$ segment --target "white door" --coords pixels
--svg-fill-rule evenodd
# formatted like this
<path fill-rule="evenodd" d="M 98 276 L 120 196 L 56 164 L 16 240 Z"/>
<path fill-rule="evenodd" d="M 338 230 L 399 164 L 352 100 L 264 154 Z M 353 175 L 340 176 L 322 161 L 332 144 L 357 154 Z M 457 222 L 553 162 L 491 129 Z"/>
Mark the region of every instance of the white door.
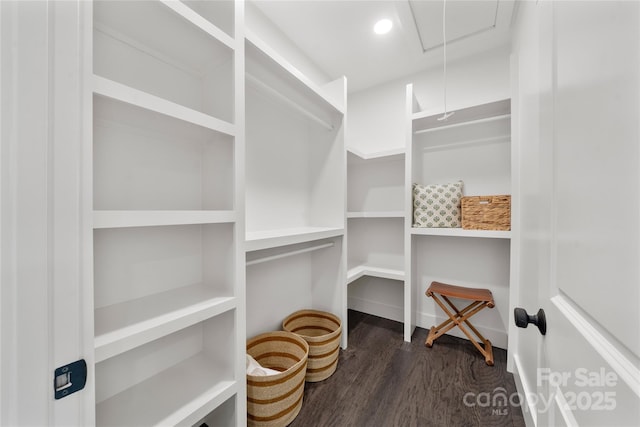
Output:
<path fill-rule="evenodd" d="M 518 284 L 511 302 L 534 315 L 542 307 L 546 313 L 547 332 L 543 337 L 533 325 L 525 329 L 510 328 L 510 347 L 526 420 L 533 425 L 640 426 L 640 54 L 640 2 L 585 2 L 524 2 L 519 12 L 514 42 L 516 135 L 519 149 L 517 165 L 520 169 L 520 215 Z"/>

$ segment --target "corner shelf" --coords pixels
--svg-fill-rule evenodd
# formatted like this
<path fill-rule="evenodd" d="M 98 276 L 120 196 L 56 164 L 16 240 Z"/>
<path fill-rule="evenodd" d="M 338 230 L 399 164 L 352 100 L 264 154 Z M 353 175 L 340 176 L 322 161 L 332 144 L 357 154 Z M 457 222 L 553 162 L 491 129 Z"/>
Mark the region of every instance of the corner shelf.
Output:
<path fill-rule="evenodd" d="M 378 160 L 391 161 L 401 159 L 405 155 L 406 151 L 404 147 L 385 150 L 368 152 L 365 152 L 353 147 L 347 148 L 347 152 L 353 154 L 358 158 L 352 160 L 352 163 L 365 162 L 371 160 Z"/>
<path fill-rule="evenodd" d="M 376 277 L 394 280 L 404 281 L 405 277 L 405 271 L 398 269 L 394 269 L 379 267 L 364 264 L 352 268 L 347 271 L 347 285 L 364 276 Z"/>
<path fill-rule="evenodd" d="M 382 308 L 390 305 L 378 303 L 376 296 L 381 292 L 405 292 L 404 249 L 403 245 L 405 217 L 405 169 L 406 147 L 400 147 L 375 151 L 368 151 L 350 146 L 347 150 L 348 168 L 348 209 L 347 213 L 348 249 L 348 268 L 345 285 L 348 289 L 348 301 L 358 310 L 385 317 L 390 314 Z M 403 287 L 397 286 L 400 281 Z"/>

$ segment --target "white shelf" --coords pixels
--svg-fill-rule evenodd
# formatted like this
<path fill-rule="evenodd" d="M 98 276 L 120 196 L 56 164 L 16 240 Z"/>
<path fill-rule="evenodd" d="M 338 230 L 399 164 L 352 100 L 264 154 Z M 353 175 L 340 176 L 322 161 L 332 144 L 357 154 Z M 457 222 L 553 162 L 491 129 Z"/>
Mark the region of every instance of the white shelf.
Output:
<path fill-rule="evenodd" d="M 406 150 L 404 147 L 392 149 L 378 151 L 366 152 L 366 153 L 355 148 L 348 148 L 347 151 L 353 155 L 358 157 L 360 161 L 377 160 L 398 160 L 404 157 Z"/>
<path fill-rule="evenodd" d="M 405 215 L 403 211 L 361 211 L 357 212 L 347 212 L 347 218 L 404 218 Z"/>
<path fill-rule="evenodd" d="M 236 221 L 236 215 L 235 211 L 186 211 L 178 210 L 156 211 L 98 210 L 93 213 L 93 229 L 150 226 L 179 225 L 208 224 L 215 223 L 230 223 Z"/>
<path fill-rule="evenodd" d="M 434 127 L 417 130 L 413 133 L 418 134 L 425 133 L 465 126 L 474 125 L 485 123 L 493 122 L 503 120 L 510 119 L 511 115 L 509 114 L 504 114 L 502 115 L 489 117 L 477 119 L 471 121 L 465 122 L 452 123 Z"/>
<path fill-rule="evenodd" d="M 126 425 L 139 426 L 193 425 L 214 409 L 237 393 L 238 383 L 230 380 L 220 381 L 220 374 L 216 369 L 216 362 L 207 358 L 204 354 L 200 353 L 98 404 L 96 408 L 96 426 Z M 245 388 L 244 379 L 241 386 Z"/>
<path fill-rule="evenodd" d="M 176 1 L 104 1 L 95 3 L 93 9 L 93 72 L 97 75 L 110 79 L 158 97 L 227 121 L 233 121 L 234 56 L 238 41 L 226 34 L 186 5 Z"/>
<path fill-rule="evenodd" d="M 236 25 L 234 17 L 235 13 L 235 6 L 234 2 L 228 1 L 213 1 L 191 0 L 181 0 L 181 2 L 185 4 L 203 18 L 212 23 L 219 29 L 233 38 L 236 32 Z"/>
<path fill-rule="evenodd" d="M 403 281 L 405 280 L 405 273 L 403 270 L 386 268 L 371 266 L 366 264 L 357 266 L 348 270 L 347 275 L 347 284 L 348 284 L 364 276 L 368 276 L 389 279 Z"/>
<path fill-rule="evenodd" d="M 236 135 L 236 129 L 233 124 L 162 98 L 97 75 L 93 75 L 93 89 L 94 93 L 151 111 L 175 118 L 232 136 Z"/>
<path fill-rule="evenodd" d="M 95 361 L 99 362 L 161 337 L 232 309 L 236 307 L 236 300 L 232 297 L 223 297 L 216 295 L 215 291 L 203 285 L 194 285 L 101 308 L 95 310 Z"/>
<path fill-rule="evenodd" d="M 436 236 L 467 237 L 486 238 L 509 239 L 511 238 L 511 231 L 487 230 L 468 230 L 460 228 L 414 228 L 411 228 L 411 235 Z"/>
<path fill-rule="evenodd" d="M 235 50 L 235 40 L 212 23 L 200 15 L 195 11 L 183 3 L 172 0 L 161 0 L 162 3 L 187 20 L 217 40 L 226 45 L 230 49 Z"/>
<path fill-rule="evenodd" d="M 142 43 L 144 41 L 167 56 L 188 64 L 198 62 L 196 51 L 214 40 L 232 50 L 236 47 L 233 38 L 183 3 L 172 0 L 162 0 L 158 2 L 136 2 L 120 2 L 116 5 L 109 4 L 105 5 L 99 4 L 94 7 L 96 26 L 105 26 L 113 31 L 127 36 Z M 188 40 L 194 46 L 184 46 Z M 171 37 L 180 37 L 179 43 Z M 141 26 L 142 21 L 147 25 Z"/>
<path fill-rule="evenodd" d="M 497 120 L 510 117 L 510 113 L 511 99 L 506 99 L 475 106 L 457 109 L 458 110 L 449 109 L 449 111 L 455 111 L 455 114 L 445 121 L 438 120 L 442 115 L 444 111 L 425 111 L 412 114 L 412 129 L 414 133 L 425 132 L 450 128 L 452 127 L 465 126 L 489 120 Z"/>
<path fill-rule="evenodd" d="M 344 234 L 344 228 L 320 227 L 297 227 L 299 228 L 282 229 L 261 231 L 247 232 L 245 247 L 247 252 L 282 246 L 308 242 L 316 240 L 340 236 Z"/>

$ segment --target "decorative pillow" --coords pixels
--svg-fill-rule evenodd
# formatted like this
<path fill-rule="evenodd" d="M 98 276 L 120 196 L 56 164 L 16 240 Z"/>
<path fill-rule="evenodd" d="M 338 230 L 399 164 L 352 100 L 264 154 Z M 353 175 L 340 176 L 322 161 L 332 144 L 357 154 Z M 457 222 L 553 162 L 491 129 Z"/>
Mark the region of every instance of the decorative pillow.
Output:
<path fill-rule="evenodd" d="M 414 217 L 413 226 L 418 227 L 441 228 L 452 228 L 461 227 L 461 203 L 463 184 L 462 180 L 455 183 L 427 185 L 413 184 L 413 197 Z"/>

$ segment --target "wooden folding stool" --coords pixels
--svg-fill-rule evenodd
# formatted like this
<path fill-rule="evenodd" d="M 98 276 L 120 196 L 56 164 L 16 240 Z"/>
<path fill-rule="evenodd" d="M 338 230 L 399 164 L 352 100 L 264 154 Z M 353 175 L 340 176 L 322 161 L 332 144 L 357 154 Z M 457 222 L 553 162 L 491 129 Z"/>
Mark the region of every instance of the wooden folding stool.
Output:
<path fill-rule="evenodd" d="M 449 317 L 446 321 L 437 326 L 432 327 L 429 332 L 425 345 L 430 348 L 435 340 L 456 326 L 468 337 L 471 342 L 482 354 L 485 358 L 486 364 L 490 366 L 494 365 L 492 346 L 489 340 L 485 339 L 482 335 L 471 323 L 468 319 L 486 307 L 491 308 L 495 306 L 491 291 L 487 289 L 478 289 L 446 284 L 433 281 L 426 292 L 426 295 L 433 298 L 436 302 Z M 460 311 L 447 297 L 471 300 L 472 302 Z M 467 329 L 465 325 L 474 332 L 477 338 L 483 345 L 476 340 Z M 453 313 L 442 301 L 446 302 L 453 311 Z"/>

